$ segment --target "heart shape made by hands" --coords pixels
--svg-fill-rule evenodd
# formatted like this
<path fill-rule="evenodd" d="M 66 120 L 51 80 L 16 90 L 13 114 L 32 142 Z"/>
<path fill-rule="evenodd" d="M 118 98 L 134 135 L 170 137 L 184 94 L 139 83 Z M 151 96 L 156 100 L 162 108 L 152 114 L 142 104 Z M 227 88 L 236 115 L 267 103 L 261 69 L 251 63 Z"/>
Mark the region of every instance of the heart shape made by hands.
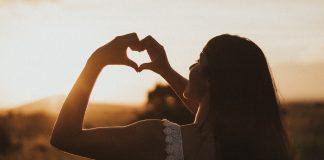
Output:
<path fill-rule="evenodd" d="M 149 56 L 149 55 L 146 50 L 140 51 L 142 52 L 135 51 L 131 50 L 133 49 L 127 48 L 127 57 L 131 60 L 133 61 L 139 66 L 144 63 L 148 63 L 152 61 L 151 60 Z"/>

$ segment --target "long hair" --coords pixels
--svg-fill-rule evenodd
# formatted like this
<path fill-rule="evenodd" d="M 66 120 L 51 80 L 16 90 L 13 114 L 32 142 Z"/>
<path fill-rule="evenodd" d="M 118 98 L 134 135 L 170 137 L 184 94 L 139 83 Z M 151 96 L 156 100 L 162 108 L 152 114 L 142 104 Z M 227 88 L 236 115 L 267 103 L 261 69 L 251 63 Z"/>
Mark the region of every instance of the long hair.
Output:
<path fill-rule="evenodd" d="M 210 40 L 204 48 L 201 54 L 205 54 L 207 61 L 207 65 L 205 72 L 210 85 L 209 90 L 209 100 L 210 110 L 206 119 L 212 124 L 215 143 L 215 151 L 217 160 L 292 160 L 287 137 L 283 127 L 279 109 L 279 103 L 277 99 L 276 90 L 266 59 L 261 49 L 254 43 L 248 39 L 237 36 L 226 34 L 214 37 Z"/>

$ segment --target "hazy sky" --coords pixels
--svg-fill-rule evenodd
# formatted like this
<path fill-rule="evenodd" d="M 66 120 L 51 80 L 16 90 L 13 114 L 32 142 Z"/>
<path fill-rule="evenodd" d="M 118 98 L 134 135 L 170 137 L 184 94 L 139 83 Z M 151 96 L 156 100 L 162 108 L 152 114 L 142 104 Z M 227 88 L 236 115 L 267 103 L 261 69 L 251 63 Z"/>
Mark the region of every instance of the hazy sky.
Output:
<path fill-rule="evenodd" d="M 289 1 L 234 1 L 188 0 L 184 1 L 166 0 L 135 0 L 129 1 L 77 0 L 0 0 L 0 106 L 8 106 L 32 101 L 43 97 L 68 93 L 91 53 L 97 48 L 109 41 L 115 36 L 132 32 L 137 32 L 141 39 L 150 34 L 165 46 L 170 62 L 174 68 L 187 78 L 189 72 L 188 68 L 198 57 L 199 53 L 206 42 L 214 36 L 224 33 L 238 34 L 247 37 L 257 43 L 263 50 L 273 70 L 280 92 L 284 99 L 289 100 L 304 98 L 324 98 L 324 75 L 321 71 L 324 67 L 324 1 L 297 0 Z M 108 67 L 102 73 L 96 84 L 91 100 L 101 101 L 113 103 L 139 104 L 145 102 L 147 90 L 152 88 L 156 82 L 165 82 L 157 75 L 148 71 L 139 74 L 126 67 Z M 130 57 L 134 58 L 138 63 L 148 61 L 148 57 L 144 54 L 130 53 Z"/>

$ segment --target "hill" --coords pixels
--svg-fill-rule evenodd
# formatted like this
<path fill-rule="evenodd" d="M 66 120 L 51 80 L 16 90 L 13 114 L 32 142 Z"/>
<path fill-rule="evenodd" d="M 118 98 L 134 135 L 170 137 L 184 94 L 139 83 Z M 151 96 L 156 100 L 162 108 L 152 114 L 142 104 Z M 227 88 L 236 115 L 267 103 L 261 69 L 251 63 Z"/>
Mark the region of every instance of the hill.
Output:
<path fill-rule="evenodd" d="M 88 127 L 98 126 L 115 125 L 125 124 L 129 122 L 135 118 L 137 114 L 141 113 L 143 111 L 143 107 L 127 105 L 110 104 L 102 103 L 89 103 L 88 106 L 85 117 L 85 125 Z M 65 100 L 65 96 L 60 95 L 58 96 L 52 96 L 41 99 L 28 103 L 16 106 L 9 109 L 5 109 L 0 112 L 4 113 L 8 113 L 7 112 L 23 114 L 45 113 L 54 118 L 56 118 Z"/>

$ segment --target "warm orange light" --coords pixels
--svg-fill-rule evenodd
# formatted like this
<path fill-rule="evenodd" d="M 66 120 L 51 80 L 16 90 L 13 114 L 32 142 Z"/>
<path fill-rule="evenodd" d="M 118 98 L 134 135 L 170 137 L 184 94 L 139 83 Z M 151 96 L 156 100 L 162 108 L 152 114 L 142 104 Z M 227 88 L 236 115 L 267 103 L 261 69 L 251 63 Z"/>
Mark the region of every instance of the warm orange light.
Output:
<path fill-rule="evenodd" d="M 279 89 L 283 96 L 289 99 L 306 97 L 319 99 L 324 97 L 323 81 L 324 73 L 319 71 L 323 68 L 324 59 L 322 42 L 324 42 L 323 29 L 324 1 L 314 4 L 307 1 L 293 2 L 268 2 L 266 6 L 259 1 L 258 4 L 210 1 L 203 3 L 199 1 L 187 1 L 183 3 L 172 1 L 146 1 L 142 3 L 135 1 L 79 1 L 75 0 L 63 1 L 42 2 L 36 1 L 0 1 L 0 71 L 1 75 L 0 84 L 0 106 L 9 105 L 30 101 L 52 95 L 67 94 L 85 64 L 87 59 L 94 50 L 118 35 L 136 31 L 141 38 L 151 33 L 165 47 L 171 64 L 184 76 L 188 75 L 188 67 L 197 58 L 205 43 L 213 36 L 224 33 L 238 34 L 249 38 L 257 43 L 265 52 L 271 66 L 282 66 L 279 64 L 307 64 L 301 72 L 293 72 L 295 65 L 287 65 L 273 69 Z M 116 103 L 139 104 L 145 102 L 147 90 L 157 82 L 163 82 L 161 77 L 149 71 L 145 71 L 139 74 L 127 67 L 107 67 L 99 78 L 94 90 L 91 100 Z M 135 53 L 128 55 L 140 63 L 149 61 L 147 56 Z M 281 6 L 290 6 L 289 13 Z"/>

